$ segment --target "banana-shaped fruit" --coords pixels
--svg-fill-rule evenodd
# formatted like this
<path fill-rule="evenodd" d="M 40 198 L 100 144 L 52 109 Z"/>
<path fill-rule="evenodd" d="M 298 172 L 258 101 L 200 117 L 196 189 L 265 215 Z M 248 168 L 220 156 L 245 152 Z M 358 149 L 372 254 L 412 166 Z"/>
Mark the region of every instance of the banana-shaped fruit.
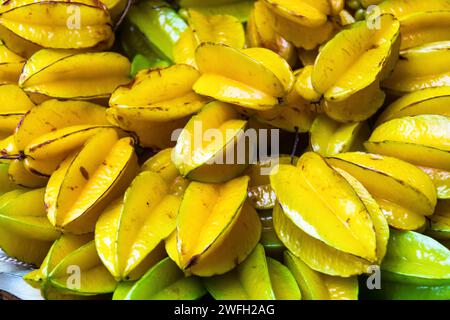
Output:
<path fill-rule="evenodd" d="M 433 42 L 444 41 L 450 39 L 450 5 L 448 10 L 427 11 L 409 15 L 401 19 L 400 18 L 401 29 L 400 27 L 401 41 L 401 50 L 403 50 Z"/>
<path fill-rule="evenodd" d="M 196 49 L 196 61 L 199 69 L 202 74 L 192 88 L 199 94 L 209 96 L 221 101 L 236 104 L 245 108 L 260 110 L 269 109 L 279 103 L 278 99 L 285 96 L 293 86 L 294 76 L 287 62 L 271 50 L 260 48 L 252 48 L 240 50 L 221 44 L 204 43 Z M 223 61 L 229 61 L 225 65 Z"/>
<path fill-rule="evenodd" d="M 278 259 L 282 256 L 284 250 L 286 249 L 284 245 L 281 241 L 276 234 L 273 223 L 273 219 L 272 210 L 259 210 L 258 213 L 260 217 L 262 225 L 262 232 L 260 242 L 263 246 L 267 255 L 273 258 Z"/>
<path fill-rule="evenodd" d="M 275 260 L 265 255 L 264 247 L 259 243 L 245 261 L 240 264 L 233 270 L 223 275 L 205 278 L 204 282 L 207 290 L 216 300 L 301 300 L 301 294 L 294 277 L 286 266 Z"/>
<path fill-rule="evenodd" d="M 244 132 L 247 125 L 247 121 L 241 120 L 236 110 L 231 105 L 224 103 L 215 101 L 208 104 L 196 115 L 191 118 L 180 134 L 173 152 L 173 161 L 182 176 L 192 180 L 204 182 L 217 183 L 224 182 L 239 176 L 247 166 L 251 155 L 246 154 L 250 148 L 246 148 L 246 142 Z"/>
<path fill-rule="evenodd" d="M 26 61 L 26 59 L 18 55 L 12 51 L 5 44 L 1 39 L 0 42 L 0 84 L 13 84 L 17 83 L 23 67 Z"/>
<path fill-rule="evenodd" d="M 188 184 L 187 180 L 177 176 L 172 176 L 166 173 L 176 170 L 171 162 L 170 153 L 165 153 L 155 156 L 160 159 L 153 160 L 153 164 L 148 163 L 152 171 L 143 171 L 135 178 L 126 192 L 124 198 L 117 201 L 104 212 L 97 222 L 95 238 L 100 257 L 115 278 L 127 280 L 131 272 L 136 269 L 138 265 L 149 259 L 155 263 L 165 256 L 164 246 L 162 247 L 163 257 L 158 245 L 175 230 L 177 214 L 184 191 Z M 143 188 L 148 188 L 149 193 L 142 193 Z M 162 168 L 156 163 L 165 164 Z M 150 266 L 146 262 L 147 270 Z"/>
<path fill-rule="evenodd" d="M 396 94 L 403 94 L 427 88 L 435 87 L 450 86 L 450 41 L 440 41 L 431 43 L 416 47 L 404 50 L 400 52 L 399 60 L 390 76 L 381 84 L 384 88 Z"/>
<path fill-rule="evenodd" d="M 210 276 L 223 274 L 231 270 L 248 256 L 259 241 L 261 234 L 261 223 L 257 213 L 246 201 L 249 178 L 245 176 L 220 184 L 208 184 L 196 182 L 191 182 L 184 194 L 178 214 L 176 231 L 165 245 L 169 255 L 184 271 L 201 276 Z"/>
<path fill-rule="evenodd" d="M 450 117 L 450 109 L 447 107 L 450 103 L 450 86 L 445 86 L 441 87 L 431 88 L 415 91 L 409 94 L 405 95 L 389 105 L 378 118 L 376 124 L 377 126 L 385 122 L 396 118 L 400 118 L 406 116 L 413 116 L 418 115 L 433 114 L 446 116 Z"/>
<path fill-rule="evenodd" d="M 292 43 L 297 47 L 303 48 L 309 50 L 313 49 L 330 39 L 334 31 L 333 24 L 329 21 L 327 17 L 331 12 L 331 8 L 327 0 L 314 1 L 304 0 L 299 1 L 285 0 L 260 0 L 255 5 L 260 7 L 260 10 L 265 10 L 265 15 L 267 18 L 267 23 L 281 36 Z"/>
<path fill-rule="evenodd" d="M 261 1 L 256 1 L 248 22 L 246 31 L 249 44 L 250 47 L 263 47 L 271 50 L 283 57 L 291 66 L 295 64 L 296 58 L 295 48 L 292 43 L 291 43 L 278 34 L 275 30 L 274 26 L 272 25 L 273 19 L 270 12 Z"/>
<path fill-rule="evenodd" d="M 408 284 L 438 286 L 448 286 L 450 282 L 450 250 L 435 240 L 427 236 L 411 231 L 401 231 L 391 230 L 387 253 L 381 266 L 382 281 L 384 280 Z"/>
<path fill-rule="evenodd" d="M 450 239 L 450 200 L 439 200 L 436 207 L 434 214 L 429 218 L 429 223 L 428 227 L 427 232 L 430 236 L 436 239 Z"/>
<path fill-rule="evenodd" d="M 255 0 L 180 0 L 179 4 L 182 8 L 179 13 L 185 15 L 186 9 L 192 9 L 197 11 L 205 15 L 230 15 L 236 17 L 239 21 L 244 22 L 248 22 L 250 14 L 254 1 Z"/>
<path fill-rule="evenodd" d="M 194 68 L 188 65 L 181 64 L 162 69 L 155 69 L 143 70 L 139 72 L 134 80 L 130 84 L 122 86 L 116 89 L 111 96 L 109 103 L 112 108 L 116 109 L 116 114 L 127 120 L 137 120 L 148 121 L 148 125 L 151 126 L 153 122 L 167 122 L 184 118 L 198 112 L 206 103 L 207 99 L 195 93 L 191 88 L 200 76 L 199 72 Z"/>
<path fill-rule="evenodd" d="M 20 0 L 3 3 L 0 9 L 0 24 L 21 37 L 27 40 L 46 48 L 77 49 L 94 47 L 110 41 L 113 37 L 111 18 L 106 8 L 100 1 L 90 0 L 77 0 L 76 2 L 65 0 L 52 0 L 44 2 L 38 2 L 31 0 Z"/>
<path fill-rule="evenodd" d="M 84 99 L 107 98 L 119 86 L 129 82 L 130 67 L 130 63 L 127 58 L 117 53 L 111 52 L 90 52 L 78 53 L 72 50 L 61 50 L 43 49 L 34 54 L 26 63 L 20 76 L 19 84 L 26 92 L 42 94 L 51 97 L 66 99 Z"/>
<path fill-rule="evenodd" d="M 175 45 L 180 38 L 181 34 L 188 28 L 187 24 L 167 2 L 159 0 L 141 1 L 131 7 L 127 15 L 127 20 L 143 34 L 145 35 L 145 40 L 149 42 L 160 58 L 169 61 L 174 61 L 173 53 Z"/>
<path fill-rule="evenodd" d="M 300 288 L 302 299 L 307 300 L 358 300 L 358 281 L 356 276 L 343 278 L 344 277 L 331 276 L 324 274 L 322 274 L 312 269 L 299 258 L 297 257 L 289 251 L 285 251 L 284 256 L 284 262 L 294 276 Z"/>
<path fill-rule="evenodd" d="M 195 59 L 195 49 L 202 43 L 207 42 L 222 43 L 226 45 L 240 49 L 244 48 L 245 44 L 245 34 L 243 26 L 238 19 L 229 15 L 218 15 L 206 16 L 194 10 L 188 10 L 188 21 L 189 27 L 181 36 L 174 48 L 174 61 L 180 64 L 184 63 L 196 66 Z"/>
<path fill-rule="evenodd" d="M 96 296 L 111 293 L 115 290 L 117 283 L 102 263 L 96 251 L 95 244 L 92 240 L 92 234 L 80 236 L 68 235 L 64 235 L 54 242 L 40 268 L 25 275 L 24 279 L 35 288 L 39 288 L 46 299 L 83 299 L 83 297 Z"/>
<path fill-rule="evenodd" d="M 278 236 L 288 249 L 303 260 L 312 269 L 331 275 L 337 275 L 346 277 L 367 272 L 367 265 L 380 263 L 385 253 L 389 230 L 385 217 L 377 204 L 367 191 L 358 181 L 343 170 L 331 168 L 320 155 L 308 151 L 299 160 L 296 167 L 289 165 L 279 165 L 278 169 L 271 174 L 271 184 L 281 205 L 274 208 L 274 226 Z"/>
<path fill-rule="evenodd" d="M 14 142 L 17 153 L 10 153 L 10 155 L 25 155 L 24 164 L 29 171 L 44 176 L 50 176 L 66 156 L 69 152 L 82 146 L 85 141 L 91 136 L 103 128 L 113 127 L 106 118 L 106 108 L 92 103 L 81 101 L 69 101 L 49 100 L 29 110 L 20 122 L 14 135 Z"/>
<path fill-rule="evenodd" d="M 15 129 L 24 115 L 34 106 L 34 104 L 22 89 L 21 89 L 16 85 L 11 84 L 7 85 L 0 85 L 0 139 L 5 138 L 13 133 Z"/>
<path fill-rule="evenodd" d="M 124 192 L 138 171 L 137 158 L 134 149 L 134 142 L 132 138 L 127 137 L 120 139 L 116 129 L 104 129 L 89 139 L 80 151 L 76 151 L 66 158 L 51 176 L 46 188 L 45 201 L 49 220 L 54 225 L 66 231 L 78 234 L 92 232 L 99 216 L 112 199 L 116 198 Z"/>
<path fill-rule="evenodd" d="M 193 276 L 187 277 L 170 258 L 165 258 L 159 262 L 146 273 L 141 279 L 136 282 L 123 293 L 120 300 L 195 300 L 199 299 L 207 293 L 200 278 Z"/>
<path fill-rule="evenodd" d="M 369 152 L 395 157 L 409 162 L 419 166 L 422 170 L 426 172 L 434 182 L 440 199 L 447 199 L 450 195 L 450 184 L 448 177 L 450 174 L 450 150 L 448 146 L 450 137 L 449 133 L 450 119 L 448 116 L 435 115 L 426 115 L 406 116 L 393 119 L 383 123 L 376 128 L 372 133 L 368 141 L 363 144 Z"/>
<path fill-rule="evenodd" d="M 324 156 L 330 156 L 349 151 L 357 151 L 364 150 L 363 143 L 369 136 L 369 127 L 365 122 L 345 123 L 340 123 L 329 118 L 325 115 L 318 115 L 311 126 L 310 133 L 310 143 L 312 151 L 314 151 Z"/>
<path fill-rule="evenodd" d="M 360 152 L 350 152 L 335 155 L 327 159 L 327 162 L 333 166 L 346 171 L 361 182 L 374 198 L 377 202 L 382 210 L 389 224 L 396 229 L 411 230 L 416 230 L 421 228 L 425 225 L 426 221 L 425 217 L 433 214 L 437 202 L 435 186 L 428 176 L 422 171 L 413 165 L 398 159 Z"/>
<path fill-rule="evenodd" d="M 387 77 L 393 68 L 397 59 L 400 42 L 399 31 L 400 26 L 398 21 L 391 15 L 386 14 L 379 17 L 381 28 L 370 28 L 365 21 L 355 23 L 351 28 L 340 31 L 335 37 L 324 45 L 315 62 L 311 80 L 314 89 L 324 97 L 325 111 L 329 117 L 341 122 L 356 121 L 362 121 L 370 117 L 380 108 L 384 101 L 384 94 L 379 88 L 379 82 Z"/>
<path fill-rule="evenodd" d="M 16 189 L 5 194 L 0 197 L 0 247 L 10 256 L 25 262 L 39 265 L 43 260 L 54 240 L 58 238 L 60 234 L 49 222 L 46 217 L 46 211 L 44 203 L 44 198 L 45 188 L 30 191 L 22 189 Z"/>
<path fill-rule="evenodd" d="M 276 195 L 271 187 L 269 173 L 277 164 L 289 164 L 293 161 L 294 165 L 298 160 L 295 156 L 292 160 L 291 156 L 283 155 L 276 158 L 264 161 L 260 161 L 254 164 L 252 164 L 245 170 L 243 174 L 249 176 L 250 180 L 248 194 L 248 199 L 249 201 L 255 209 L 262 210 L 272 209 L 276 203 Z"/>
<path fill-rule="evenodd" d="M 43 48 L 31 42 L 20 37 L 13 32 L 6 28 L 0 24 L 0 38 L 2 42 L 3 40 L 4 45 L 12 51 L 19 56 L 27 59 L 30 57 L 36 52 Z"/>

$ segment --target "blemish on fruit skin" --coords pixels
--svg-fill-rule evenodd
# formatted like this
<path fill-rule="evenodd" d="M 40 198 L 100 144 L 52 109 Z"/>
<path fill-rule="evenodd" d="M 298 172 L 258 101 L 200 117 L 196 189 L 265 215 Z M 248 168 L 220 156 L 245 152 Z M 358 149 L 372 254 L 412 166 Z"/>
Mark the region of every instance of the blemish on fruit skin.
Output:
<path fill-rule="evenodd" d="M 80 172 L 85 180 L 89 180 L 89 173 L 82 165 L 79 170 L 80 170 Z"/>

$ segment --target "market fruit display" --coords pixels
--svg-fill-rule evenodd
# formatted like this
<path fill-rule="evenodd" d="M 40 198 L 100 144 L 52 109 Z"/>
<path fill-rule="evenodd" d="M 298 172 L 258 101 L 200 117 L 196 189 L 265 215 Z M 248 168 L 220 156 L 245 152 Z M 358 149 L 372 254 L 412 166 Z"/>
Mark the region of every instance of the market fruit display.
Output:
<path fill-rule="evenodd" d="M 339 300 L 382 299 L 397 300 L 450 299 L 450 0 L 166 0 L 79 0 L 19 1 L 0 3 L 0 249 L 10 257 L 34 267 L 23 279 L 47 300 Z"/>

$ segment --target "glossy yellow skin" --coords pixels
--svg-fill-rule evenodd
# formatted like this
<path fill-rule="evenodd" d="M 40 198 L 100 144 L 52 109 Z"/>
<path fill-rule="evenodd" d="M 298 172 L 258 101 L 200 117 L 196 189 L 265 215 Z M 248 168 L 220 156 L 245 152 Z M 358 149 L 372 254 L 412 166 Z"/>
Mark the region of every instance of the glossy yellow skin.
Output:
<path fill-rule="evenodd" d="M 204 43 L 197 48 L 196 53 L 196 59 L 198 67 L 202 75 L 194 85 L 193 90 L 200 94 L 210 96 L 221 101 L 237 104 L 243 107 L 258 110 L 270 108 L 278 103 L 277 98 L 283 96 L 289 91 L 293 77 L 292 72 L 287 62 L 270 50 L 261 48 L 253 48 L 240 51 L 236 49 L 220 44 Z M 228 60 L 227 64 L 221 63 Z"/>
<path fill-rule="evenodd" d="M 66 101 L 50 100 L 33 108 L 23 119 L 17 129 L 15 135 L 15 142 L 19 151 L 24 151 L 29 144 L 38 137 L 49 133 L 57 129 L 90 124 L 95 125 L 108 125 L 104 107 L 87 102 L 77 101 Z"/>
<path fill-rule="evenodd" d="M 189 65 L 195 68 L 197 68 L 195 57 L 195 51 L 198 45 L 191 29 L 189 27 L 181 34 L 179 39 L 175 45 L 173 51 L 173 58 L 176 64 L 184 64 Z"/>
<path fill-rule="evenodd" d="M 26 59 L 18 55 L 12 51 L 0 40 L 0 84 L 17 83 L 22 69 L 26 61 Z"/>
<path fill-rule="evenodd" d="M 445 0 L 431 0 L 426 2 L 419 0 L 385 0 L 380 3 L 379 7 L 382 13 L 389 13 L 394 15 L 398 18 L 401 19 L 417 13 L 431 11 L 449 10 L 450 6 L 449 2 Z M 374 2 L 369 0 L 364 2 Z"/>
<path fill-rule="evenodd" d="M 450 60 L 450 41 L 440 41 L 404 50 L 400 52 L 400 57 L 398 62 L 389 78 L 384 81 L 382 85 L 384 88 L 397 94 L 403 94 L 427 88 L 435 87 L 450 86 L 449 76 Z"/>
<path fill-rule="evenodd" d="M 448 40 L 450 37 L 450 5 L 448 10 L 441 10 L 421 12 L 406 16 L 400 20 L 401 24 L 401 50 L 423 45 L 429 43 Z"/>
<path fill-rule="evenodd" d="M 412 116 L 424 114 L 434 114 L 446 116 L 450 116 L 450 112 L 447 107 L 450 102 L 450 86 L 431 88 L 415 91 L 409 94 L 403 96 L 388 106 L 379 117 L 376 124 L 377 126 L 385 122 L 395 118 L 400 118 L 406 116 Z"/>
<path fill-rule="evenodd" d="M 286 267 L 276 260 L 266 257 L 263 246 L 259 243 L 249 257 L 234 270 L 226 274 L 205 279 L 205 285 L 210 294 L 217 300 L 295 300 L 300 300 L 301 296 L 300 291 L 293 276 Z"/>
<path fill-rule="evenodd" d="M 53 241 L 60 236 L 60 232 L 53 227 L 46 218 L 46 212 L 44 204 L 44 196 L 45 188 L 29 191 L 17 189 L 5 194 L 0 197 L 0 246 L 9 256 L 14 257 L 22 261 L 39 265 L 43 260 Z"/>
<path fill-rule="evenodd" d="M 111 275 L 102 263 L 97 253 L 94 241 L 91 241 L 66 256 L 51 272 L 48 277 L 51 284 L 56 288 L 61 289 L 66 292 L 79 294 L 90 295 L 100 294 L 113 292 L 117 284 Z M 80 289 L 73 289 L 67 286 L 69 276 L 67 273 L 68 267 L 74 265 L 78 266 L 81 270 L 82 276 L 80 280 Z"/>
<path fill-rule="evenodd" d="M 369 139 L 365 144 L 366 149 L 370 152 L 395 157 L 412 163 L 418 165 L 450 171 L 449 135 L 450 133 L 448 129 L 450 121 L 448 117 L 436 115 L 417 115 L 419 116 L 397 118 L 384 123 L 377 127 L 372 133 Z"/>
<path fill-rule="evenodd" d="M 331 119 L 324 115 L 318 115 L 311 126 L 310 133 L 310 143 L 312 151 L 317 152 L 323 156 L 330 156 L 349 151 L 358 150 L 363 150 L 363 141 L 366 140 L 369 134 L 369 129 L 366 123 L 362 122 L 350 123 L 341 124 Z"/>
<path fill-rule="evenodd" d="M 450 171 L 433 168 L 418 166 L 419 168 L 420 169 L 426 173 L 434 183 L 436 187 L 436 190 L 438 199 L 450 199 Z"/>
<path fill-rule="evenodd" d="M 273 22 L 272 14 L 261 1 L 256 1 L 254 5 L 251 15 L 247 24 L 247 36 L 249 47 L 263 47 L 271 50 L 278 54 L 282 57 L 291 65 L 295 64 L 296 59 L 294 45 L 279 35 L 275 30 L 272 22 Z"/>
<path fill-rule="evenodd" d="M 10 163 L 8 172 L 11 182 L 19 186 L 30 188 L 35 188 L 44 187 L 48 181 L 48 177 L 44 176 L 39 173 L 31 171 L 29 167 L 25 163 L 25 161 L 17 160 L 12 160 Z"/>
<path fill-rule="evenodd" d="M 199 113 L 191 118 L 180 134 L 173 152 L 173 156 L 172 160 L 182 176 L 195 181 L 208 182 L 222 182 L 227 181 L 236 177 L 246 168 L 248 162 L 240 163 L 236 162 L 237 151 L 233 155 L 232 163 L 227 164 L 227 157 L 230 158 L 230 150 L 236 150 L 239 142 L 244 138 L 243 131 L 247 127 L 247 122 L 239 119 L 239 115 L 231 105 L 220 102 L 212 102 L 204 107 Z M 220 130 L 222 137 L 212 140 L 211 137 L 205 136 L 209 129 L 216 129 Z"/>
<path fill-rule="evenodd" d="M 300 95 L 298 89 L 297 91 L 293 86 L 281 104 L 271 109 L 267 110 L 258 111 L 255 116 L 258 121 L 283 130 L 291 132 L 305 132 L 309 131 L 314 120 L 315 114 L 314 105 Z"/>
<path fill-rule="evenodd" d="M 155 155 L 148 159 L 141 167 L 141 171 L 151 171 L 159 174 L 163 178 L 166 183 L 170 184 L 179 176 L 179 172 L 175 166 L 172 162 L 172 156 L 173 148 L 168 148 L 159 152 Z"/>
<path fill-rule="evenodd" d="M 207 100 L 193 92 L 192 87 L 200 75 L 198 71 L 192 67 L 187 65 L 175 65 L 170 67 L 162 69 L 150 69 L 140 71 L 132 82 L 118 88 L 113 92 L 109 102 L 110 106 L 126 120 L 139 120 L 153 122 L 166 122 L 187 117 L 199 111 L 203 106 Z"/>
<path fill-rule="evenodd" d="M 33 286 L 41 289 L 42 293 L 47 296 L 52 292 L 60 299 L 59 295 L 65 296 L 69 299 L 73 299 L 76 296 L 91 296 L 113 292 L 117 284 L 106 268 L 102 264 L 97 254 L 94 241 L 91 241 L 92 235 L 75 236 L 71 235 L 64 235 L 53 244 L 40 268 L 26 275 L 24 279 Z M 70 287 L 71 281 L 67 278 L 71 275 L 68 271 L 70 266 L 78 266 L 81 273 L 80 283 L 80 287 Z"/>
<path fill-rule="evenodd" d="M 78 53 L 72 50 L 61 50 L 43 49 L 34 54 L 25 65 L 19 80 L 19 86 L 23 88 L 26 92 L 43 94 L 55 98 L 72 99 L 83 99 L 106 98 L 119 86 L 129 82 L 130 64 L 127 58 L 117 53 L 111 52 L 98 52 Z M 89 77 L 85 76 L 89 73 Z"/>
<path fill-rule="evenodd" d="M 189 9 L 193 9 L 205 15 L 230 15 L 236 17 L 239 21 L 244 22 L 248 21 L 250 13 L 254 3 L 253 0 L 244 0 L 240 1 L 230 0 L 208 1 L 186 0 L 180 0 L 180 5 L 183 9 L 187 8 Z M 181 15 L 181 9 L 180 12 Z"/>
<path fill-rule="evenodd" d="M 329 276 L 315 271 L 306 265 L 301 259 L 297 257 L 289 251 L 285 251 L 284 256 L 284 262 L 291 271 L 295 278 L 299 286 L 304 300 L 358 300 L 358 281 L 356 276 L 346 278 Z"/>
<path fill-rule="evenodd" d="M 331 13 L 331 8 L 329 2 L 326 0 L 320 0 L 316 1 L 310 0 L 303 1 L 287 0 L 263 0 L 274 12 L 294 22 L 307 27 L 313 28 L 321 26 L 327 22 L 327 15 Z"/>
<path fill-rule="evenodd" d="M 1 25 L 0 26 L 0 37 L 7 48 L 8 48 L 21 57 L 28 58 L 32 56 L 36 52 L 43 48 L 31 42 L 20 37 L 13 32 Z"/>
<path fill-rule="evenodd" d="M 340 122 L 360 122 L 365 120 L 374 115 L 383 103 L 385 99 L 385 93 L 380 89 L 380 85 L 378 81 L 376 81 L 368 87 L 356 93 L 345 100 L 341 101 L 331 101 L 324 99 L 320 108 L 331 118 Z"/>
<path fill-rule="evenodd" d="M 276 203 L 276 196 L 270 185 L 270 176 L 266 174 L 262 174 L 262 170 L 268 170 L 272 167 L 273 169 L 278 164 L 291 164 L 291 156 L 283 155 L 272 160 L 261 161 L 255 164 L 251 164 L 244 172 L 243 174 L 249 176 L 250 180 L 248 194 L 248 199 L 255 209 L 265 209 L 263 210 L 272 209 Z M 298 159 L 294 158 L 294 164 Z"/>
<path fill-rule="evenodd" d="M 292 42 L 295 46 L 309 50 L 313 49 L 331 38 L 334 28 L 331 22 L 327 21 L 325 12 L 329 12 L 330 8 L 324 1 L 309 1 L 305 2 L 291 1 L 286 1 L 296 12 L 295 6 L 303 7 L 315 16 L 312 20 L 307 17 L 300 14 L 294 15 L 287 14 L 287 7 L 278 9 L 276 5 L 271 5 L 279 0 L 265 0 L 263 1 L 257 1 L 257 6 L 261 6 L 260 10 L 265 10 L 267 24 L 271 25 L 277 33 L 288 41 Z M 322 6 L 322 8 L 317 8 L 317 5 Z"/>
<path fill-rule="evenodd" d="M 8 174 L 9 164 L 7 163 L 0 163 L 0 195 L 2 195 L 17 188 L 17 184 L 16 186 L 10 179 Z"/>
<path fill-rule="evenodd" d="M 439 200 L 434 213 L 430 218 L 429 224 L 427 232 L 431 236 L 436 239 L 440 239 L 444 240 L 450 238 L 450 200 Z"/>
<path fill-rule="evenodd" d="M 369 209 L 353 187 L 341 174 L 330 167 L 319 154 L 307 151 L 299 160 L 296 167 L 289 165 L 279 165 L 278 171 L 273 171 L 270 177 L 271 185 L 285 212 L 294 223 L 305 232 L 315 239 L 322 241 L 338 250 L 375 262 L 377 258 L 377 242 L 371 210 L 378 212 L 380 208 L 374 207 Z"/>
<path fill-rule="evenodd" d="M 326 160 L 333 166 L 346 171 L 361 182 L 379 204 L 388 221 L 391 226 L 397 229 L 410 230 L 416 230 L 422 227 L 426 222 L 425 217 L 433 214 L 437 202 L 435 186 L 429 177 L 422 171 L 413 165 L 395 158 L 387 157 L 359 152 L 350 152 L 336 155 Z"/>
<path fill-rule="evenodd" d="M 172 139 L 172 135 L 176 130 L 180 130 L 185 126 L 189 119 L 189 117 L 179 119 L 167 122 L 151 122 L 144 120 L 131 118 L 127 119 L 121 115 L 121 110 L 114 108 L 108 108 L 106 114 L 109 122 L 114 125 L 128 132 L 133 132 L 137 139 L 139 145 L 145 148 L 160 149 L 164 149 L 175 145 L 175 139 Z"/>
<path fill-rule="evenodd" d="M 48 276 L 53 269 L 61 262 L 63 258 L 72 252 L 86 244 L 92 240 L 92 235 L 88 234 L 80 236 L 76 236 L 67 234 L 63 234 L 60 238 L 56 240 L 48 251 L 42 264 L 40 264 L 40 268 L 33 271 L 27 274 L 23 277 L 31 286 L 37 289 L 44 289 L 48 284 Z"/>
<path fill-rule="evenodd" d="M 189 28 L 183 34 L 175 46 L 173 54 L 175 62 L 180 64 L 184 63 L 196 67 L 195 56 L 195 50 L 201 43 L 208 42 L 220 43 L 240 49 L 244 48 L 245 44 L 245 34 L 243 26 L 239 20 L 235 17 L 230 15 L 206 15 L 194 9 L 187 10 Z"/>
<path fill-rule="evenodd" d="M 111 18 L 108 11 L 100 2 L 92 0 L 78 0 L 77 3 L 79 9 L 80 19 L 79 27 L 75 18 L 70 19 L 74 12 L 70 10 L 70 6 L 74 3 L 66 0 L 53 0 L 45 3 L 35 2 L 31 0 L 21 0 L 4 4 L 0 10 L 0 24 L 15 33 L 19 36 L 31 42 L 46 48 L 72 49 L 90 48 L 109 41 L 113 36 Z M 71 28 L 68 28 L 68 23 L 70 23 Z"/>
<path fill-rule="evenodd" d="M 308 52 L 304 51 L 300 54 L 300 58 L 305 67 L 299 71 L 296 81 L 295 85 L 295 89 L 297 93 L 307 101 L 316 102 L 320 102 L 321 96 L 314 88 L 312 84 L 312 73 L 315 67 L 313 67 L 316 56 L 310 57 L 312 53 L 311 51 Z"/>
<path fill-rule="evenodd" d="M 20 89 L 17 85 L 9 84 L 4 85 L 0 85 L 0 133 L 5 135 L 9 135 L 13 133 L 18 124 L 20 120 L 34 105 L 34 104 L 22 89 Z"/>
<path fill-rule="evenodd" d="M 324 95 L 326 101 L 337 102 L 343 101 L 381 79 L 392 70 L 399 48 L 399 23 L 392 15 L 384 15 L 380 17 L 381 29 L 369 29 L 365 22 L 356 23 L 350 28 L 340 32 L 324 46 L 317 57 L 312 75 L 312 83 L 316 91 Z M 365 76 L 358 76 L 363 72 Z"/>
<path fill-rule="evenodd" d="M 20 186 L 30 188 L 35 188 L 44 187 L 49 178 L 35 171 L 27 165 L 27 159 L 14 159 L 19 156 L 19 151 L 15 143 L 14 135 L 12 135 L 2 141 L 2 145 L 0 151 L 5 157 L 6 155 L 6 159 L 2 160 L 2 164 L 8 164 L 7 172 L 10 183 Z"/>
<path fill-rule="evenodd" d="M 116 202 L 103 213 L 96 225 L 96 241 L 100 257 L 115 278 L 126 280 L 132 271 L 142 263 L 147 256 L 153 256 L 154 264 L 162 258 L 157 246 L 176 229 L 176 219 L 184 189 L 188 186 L 188 181 L 173 180 L 170 184 L 182 185 L 182 189 L 172 186 L 164 180 L 162 175 L 149 171 L 144 171 L 135 178 L 126 192 L 123 201 Z M 152 191 L 146 194 L 142 193 L 143 188 L 147 188 Z"/>
<path fill-rule="evenodd" d="M 312 269 L 331 276 L 349 277 L 355 275 L 367 273 L 369 266 L 374 264 L 366 260 L 344 252 L 340 251 L 309 235 L 296 226 L 292 220 L 284 212 L 280 205 L 274 207 L 273 216 L 273 221 L 275 230 L 279 238 L 290 251 L 300 258 Z M 341 174 L 358 189 L 359 195 L 364 199 L 366 206 L 372 208 L 371 217 L 373 219 L 377 240 L 378 249 L 377 247 L 378 265 L 384 257 L 389 236 L 389 229 L 386 219 L 381 211 L 376 209 L 378 206 L 375 201 L 362 186 L 359 182 L 344 172 L 342 170 Z"/>
<path fill-rule="evenodd" d="M 196 67 L 195 56 L 195 49 L 201 44 L 206 42 L 221 43 L 235 48 L 242 49 L 245 45 L 245 34 L 243 26 L 239 20 L 235 17 L 230 15 L 206 15 L 194 9 L 187 10 L 189 28 L 184 32 L 174 49 L 174 59 L 177 64 L 185 63 Z"/>
<path fill-rule="evenodd" d="M 35 160 L 39 160 L 56 159 L 54 158 L 65 154 L 82 146 L 86 140 L 106 128 L 115 128 L 110 125 L 97 126 L 99 125 L 81 125 L 79 126 L 73 126 L 64 128 L 42 135 L 31 141 L 24 151 L 26 155 Z"/>
<path fill-rule="evenodd" d="M 82 149 L 68 157 L 52 175 L 47 186 L 45 200 L 49 219 L 53 225 L 76 234 L 92 232 L 98 217 L 111 200 L 120 195 L 127 187 L 137 172 L 138 167 L 132 138 L 125 138 L 119 139 L 115 130 L 107 129 L 90 138 Z"/>
<path fill-rule="evenodd" d="M 185 270 L 197 275 L 208 276 L 225 273 L 229 271 L 246 258 L 259 240 L 261 232 L 261 223 L 255 210 L 244 202 L 247 196 L 248 177 L 244 176 L 222 184 L 208 184 L 192 182 L 186 190 L 178 212 L 177 225 L 177 247 L 179 265 Z"/>

